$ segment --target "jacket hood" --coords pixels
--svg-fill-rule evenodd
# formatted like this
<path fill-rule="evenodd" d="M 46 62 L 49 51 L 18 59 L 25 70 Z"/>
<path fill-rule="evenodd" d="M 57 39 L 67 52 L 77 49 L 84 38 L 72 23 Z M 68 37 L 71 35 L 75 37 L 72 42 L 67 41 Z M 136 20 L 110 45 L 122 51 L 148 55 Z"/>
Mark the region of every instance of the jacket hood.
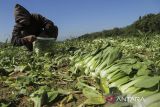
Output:
<path fill-rule="evenodd" d="M 18 4 L 16 4 L 15 7 L 14 11 L 15 21 L 16 23 L 24 25 L 29 25 L 30 24 L 30 20 L 31 16 L 30 12 L 22 6 Z"/>

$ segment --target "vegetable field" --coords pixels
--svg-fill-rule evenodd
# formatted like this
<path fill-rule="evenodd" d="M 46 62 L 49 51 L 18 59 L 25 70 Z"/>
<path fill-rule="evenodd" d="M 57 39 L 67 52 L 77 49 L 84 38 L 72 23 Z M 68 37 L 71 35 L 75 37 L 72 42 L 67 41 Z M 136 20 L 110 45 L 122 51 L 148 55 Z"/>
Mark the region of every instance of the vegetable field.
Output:
<path fill-rule="evenodd" d="M 160 101 L 160 35 L 141 35 L 138 37 L 133 36 L 123 37 L 111 37 L 91 40 L 87 39 L 79 39 L 67 40 L 62 42 L 58 42 L 55 44 L 53 53 L 43 53 L 45 54 L 27 52 L 24 47 L 13 47 L 9 44 L 2 44 L 0 50 L 0 107 L 159 107 Z M 120 96 L 124 98 L 129 98 L 131 99 L 119 100 Z"/>

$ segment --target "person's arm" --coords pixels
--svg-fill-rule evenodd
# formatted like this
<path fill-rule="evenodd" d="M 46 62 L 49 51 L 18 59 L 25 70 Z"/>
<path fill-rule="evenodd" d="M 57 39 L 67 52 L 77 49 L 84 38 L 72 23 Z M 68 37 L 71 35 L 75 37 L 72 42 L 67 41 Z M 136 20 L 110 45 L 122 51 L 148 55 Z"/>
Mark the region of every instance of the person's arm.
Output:
<path fill-rule="evenodd" d="M 29 35 L 25 37 L 22 37 L 21 32 L 21 27 L 18 27 L 18 25 L 15 25 L 13 30 L 12 35 L 11 43 L 15 46 L 24 46 L 22 45 L 26 46 L 29 51 L 32 51 L 33 49 L 33 47 L 32 42 L 36 40 L 36 39 L 35 35 Z"/>
<path fill-rule="evenodd" d="M 11 43 L 15 46 L 21 46 L 25 45 L 25 41 L 21 36 L 21 27 L 18 27 L 16 24 L 13 29 Z"/>

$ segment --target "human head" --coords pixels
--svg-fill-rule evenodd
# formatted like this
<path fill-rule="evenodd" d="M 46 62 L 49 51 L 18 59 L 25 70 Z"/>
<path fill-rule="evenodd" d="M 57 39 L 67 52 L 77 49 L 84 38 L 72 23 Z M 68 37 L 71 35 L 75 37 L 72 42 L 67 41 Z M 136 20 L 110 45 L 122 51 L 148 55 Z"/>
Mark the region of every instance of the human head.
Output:
<path fill-rule="evenodd" d="M 58 37 L 58 27 L 57 26 L 50 23 L 48 23 L 45 28 L 45 30 L 48 36 L 56 38 Z"/>

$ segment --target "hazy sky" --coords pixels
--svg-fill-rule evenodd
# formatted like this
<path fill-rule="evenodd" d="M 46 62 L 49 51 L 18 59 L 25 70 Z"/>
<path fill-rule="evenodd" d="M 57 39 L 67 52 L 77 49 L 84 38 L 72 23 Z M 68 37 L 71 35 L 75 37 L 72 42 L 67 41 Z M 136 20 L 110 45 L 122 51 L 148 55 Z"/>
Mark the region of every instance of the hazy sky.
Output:
<path fill-rule="evenodd" d="M 160 11 L 160 0 L 0 0 L 0 41 L 2 41 L 9 37 L 9 35 L 11 36 L 12 31 L 14 24 L 14 17 L 13 13 L 15 4 L 18 3 L 22 5 L 31 12 L 38 13 L 39 13 L 51 20 L 59 27 L 59 34 L 58 39 L 61 40 L 72 37 L 79 36 L 83 34 L 92 32 L 101 31 L 105 29 L 109 29 L 115 27 L 122 27 L 130 24 L 137 20 L 139 16 L 142 16 L 149 13 L 159 13 Z"/>

